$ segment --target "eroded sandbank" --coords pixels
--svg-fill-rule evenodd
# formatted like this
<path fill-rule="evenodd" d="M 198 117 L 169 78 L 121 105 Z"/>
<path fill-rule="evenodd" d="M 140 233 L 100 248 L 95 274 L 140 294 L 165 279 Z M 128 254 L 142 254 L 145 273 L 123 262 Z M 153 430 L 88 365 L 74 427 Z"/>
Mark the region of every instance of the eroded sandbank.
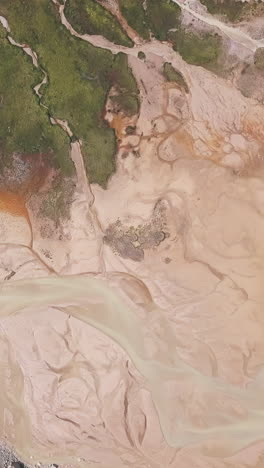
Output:
<path fill-rule="evenodd" d="M 2 421 L 6 420 L 4 415 L 9 410 L 14 424 L 10 424 L 16 446 L 25 456 L 38 450 L 38 457 L 46 457 L 47 449 L 43 447 L 43 442 L 33 441 L 31 431 L 31 416 L 27 401 L 29 395 L 24 394 L 23 375 L 16 362 L 16 353 L 21 355 L 17 358 L 28 367 L 38 365 L 35 361 L 33 348 L 32 362 L 28 362 L 28 356 L 23 356 L 20 340 L 15 340 L 19 349 L 13 354 L 14 337 L 20 329 L 19 320 L 27 321 L 33 313 L 37 317 L 54 310 L 54 319 L 59 311 L 69 317 L 74 317 L 96 328 L 121 345 L 143 377 L 146 387 L 150 392 L 159 416 L 162 432 L 169 445 L 178 448 L 191 444 L 206 442 L 213 450 L 227 456 L 262 437 L 263 417 L 263 371 L 244 388 L 228 384 L 221 379 L 206 376 L 184 362 L 177 352 L 177 339 L 162 312 L 150 301 L 145 311 L 119 292 L 119 294 L 104 281 L 84 276 L 49 278 L 2 283 L 1 288 L 0 304 L 2 329 L 9 334 L 11 325 L 16 325 L 17 331 L 11 338 L 11 349 L 4 335 L 1 336 L 2 359 L 1 372 L 1 381 L 6 383 L 1 394 Z M 69 378 L 69 390 L 63 390 L 65 399 L 69 398 L 74 386 L 74 392 L 80 392 L 81 381 L 74 374 L 74 366 L 70 376 L 65 374 L 72 356 L 57 352 L 55 348 L 52 354 L 57 356 L 52 365 L 46 362 L 48 369 L 60 371 L 60 381 Z M 58 429 L 48 425 L 50 444 L 49 449 L 53 455 L 52 440 Z M 51 332 L 46 329 L 46 356 L 49 355 Z M 6 374 L 5 359 L 9 362 L 9 380 Z M 45 362 L 45 358 L 43 344 L 41 360 Z M 155 328 L 150 326 L 156 316 Z M 42 339 L 45 343 L 45 334 L 42 329 Z M 70 419 L 65 412 L 64 420 Z M 49 403 L 42 400 L 41 406 Z M 137 302 L 143 300 L 139 295 Z M 6 324 L 4 317 L 9 317 Z M 67 340 L 65 334 L 63 340 Z M 19 311 L 21 316 L 16 315 Z"/>

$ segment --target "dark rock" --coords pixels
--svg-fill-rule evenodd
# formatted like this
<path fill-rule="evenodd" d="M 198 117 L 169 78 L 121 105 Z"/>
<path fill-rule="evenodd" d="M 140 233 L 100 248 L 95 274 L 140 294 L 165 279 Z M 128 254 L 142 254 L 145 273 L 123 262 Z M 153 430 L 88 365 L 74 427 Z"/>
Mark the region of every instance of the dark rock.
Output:
<path fill-rule="evenodd" d="M 136 126 L 131 126 L 130 124 L 127 128 L 126 126 L 126 133 L 127 135 L 131 135 L 135 134 L 136 128 Z"/>
<path fill-rule="evenodd" d="M 172 259 L 168 257 L 167 256 L 164 260 L 165 263 L 168 264 L 172 261 Z"/>
<path fill-rule="evenodd" d="M 25 468 L 25 466 L 22 462 L 16 461 L 12 463 L 12 468 Z"/>
<path fill-rule="evenodd" d="M 145 53 L 143 51 L 139 51 L 138 53 L 138 57 L 140 60 L 144 60 L 146 57 Z"/>

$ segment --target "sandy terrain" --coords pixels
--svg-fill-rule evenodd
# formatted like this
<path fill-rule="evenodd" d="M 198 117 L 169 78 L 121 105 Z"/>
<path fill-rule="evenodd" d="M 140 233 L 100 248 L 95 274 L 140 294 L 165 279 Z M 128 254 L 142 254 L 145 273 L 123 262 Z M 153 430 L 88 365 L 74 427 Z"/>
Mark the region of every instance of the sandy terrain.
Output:
<path fill-rule="evenodd" d="M 264 183 L 263 156 L 264 126 L 264 107 L 256 101 L 244 97 L 232 82 L 223 79 L 204 69 L 186 64 L 168 44 L 155 41 L 137 44 L 132 50 L 117 46 L 98 36 L 78 36 L 82 39 L 117 52 L 126 51 L 139 88 L 141 104 L 140 114 L 130 119 L 109 115 L 108 119 L 120 139 L 117 157 L 117 170 L 105 190 L 94 184 L 90 186 L 84 167 L 80 142 L 71 143 L 71 156 L 76 168 L 76 182 L 69 220 L 64 220 L 55 228 L 50 220 L 36 216 L 37 197 L 32 197 L 27 203 L 0 193 L 0 374 L 2 385 L 0 400 L 0 437 L 15 446 L 20 457 L 29 463 L 58 463 L 61 467 L 136 468 L 264 468 L 264 462 L 264 387 L 263 362 L 264 350 L 263 289 L 264 223 L 263 219 Z M 246 33 L 206 16 L 204 20 L 219 27 L 230 39 L 253 52 L 264 40 L 251 39 Z M 183 74 L 190 91 L 186 92 L 174 83 L 166 83 L 162 71 L 163 62 L 169 62 Z M 128 124 L 136 127 L 134 136 L 125 134 Z M 54 118 L 54 122 L 70 132 L 67 123 Z M 75 34 L 65 18 L 60 5 L 62 22 Z M 145 52 L 146 60 L 137 59 L 138 50 Z"/>

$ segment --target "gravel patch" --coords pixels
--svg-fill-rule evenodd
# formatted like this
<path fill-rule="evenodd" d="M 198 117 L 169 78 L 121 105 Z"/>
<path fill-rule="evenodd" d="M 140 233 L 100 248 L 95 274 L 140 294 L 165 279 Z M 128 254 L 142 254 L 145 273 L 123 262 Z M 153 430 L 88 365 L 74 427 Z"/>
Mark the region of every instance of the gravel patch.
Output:
<path fill-rule="evenodd" d="M 50 465 L 40 463 L 40 462 L 34 465 L 29 465 L 24 463 L 20 461 L 14 452 L 7 446 L 3 443 L 1 443 L 0 448 L 0 468 L 60 468 L 58 464 L 54 463 L 55 464 L 48 464 Z"/>

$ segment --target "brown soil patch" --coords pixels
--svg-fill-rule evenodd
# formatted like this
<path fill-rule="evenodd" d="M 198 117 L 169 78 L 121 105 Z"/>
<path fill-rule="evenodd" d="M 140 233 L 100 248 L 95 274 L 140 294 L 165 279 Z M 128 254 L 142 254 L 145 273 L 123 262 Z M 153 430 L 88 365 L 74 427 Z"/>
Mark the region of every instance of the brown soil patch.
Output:
<path fill-rule="evenodd" d="M 109 123 L 110 127 L 115 130 L 116 136 L 118 140 L 121 140 L 124 135 L 125 135 L 125 131 L 126 127 L 130 125 L 131 119 L 130 119 L 122 114 L 120 113 L 118 114 L 113 114 L 113 118 Z"/>
<path fill-rule="evenodd" d="M 264 141 L 264 127 L 263 122 L 259 116 L 257 115 L 256 117 L 248 120 L 245 119 L 243 123 L 243 132 L 250 137 L 254 139 L 256 139 L 262 142 Z"/>
<path fill-rule="evenodd" d="M 27 209 L 25 205 L 25 201 L 21 195 L 13 193 L 14 192 L 8 192 L 0 191 L 0 211 L 9 213 L 15 216 L 20 216 L 24 217 L 28 220 L 28 214 Z"/>
<path fill-rule="evenodd" d="M 31 245 L 33 241 L 32 226 L 28 211 L 26 205 L 26 200 L 21 194 L 8 191 L 0 191 L 0 212 L 8 213 L 14 216 L 21 217 L 25 218 L 30 228 L 31 234 Z"/>

